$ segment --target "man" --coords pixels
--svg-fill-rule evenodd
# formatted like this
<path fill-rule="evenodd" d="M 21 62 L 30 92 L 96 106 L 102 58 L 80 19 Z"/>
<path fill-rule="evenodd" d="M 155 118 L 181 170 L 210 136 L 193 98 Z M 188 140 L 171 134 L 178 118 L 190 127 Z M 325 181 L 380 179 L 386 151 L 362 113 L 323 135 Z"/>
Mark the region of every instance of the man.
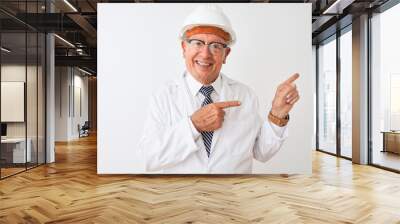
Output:
<path fill-rule="evenodd" d="M 236 37 L 229 21 L 220 8 L 215 5 L 205 5 L 198 8 L 188 16 L 181 33 L 181 44 L 187 70 L 179 80 L 170 83 L 151 97 L 149 116 L 145 126 L 145 132 L 140 144 L 146 159 L 146 170 L 168 173 L 252 173 L 253 158 L 265 162 L 277 153 L 287 134 L 286 125 L 289 119 L 288 113 L 299 99 L 299 94 L 293 82 L 300 76 L 296 73 L 278 87 L 275 95 L 269 115 L 265 118 L 261 118 L 258 113 L 258 99 L 252 90 L 243 84 L 233 80 L 220 73 L 222 66 L 226 61 Z"/>

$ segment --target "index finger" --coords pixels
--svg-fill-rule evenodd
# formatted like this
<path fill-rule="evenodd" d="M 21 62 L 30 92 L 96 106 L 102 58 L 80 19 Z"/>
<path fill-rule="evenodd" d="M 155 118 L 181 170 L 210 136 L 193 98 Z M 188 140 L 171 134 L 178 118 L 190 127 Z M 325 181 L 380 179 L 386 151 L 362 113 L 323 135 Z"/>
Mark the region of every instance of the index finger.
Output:
<path fill-rule="evenodd" d="M 226 101 L 222 102 L 219 102 L 213 103 L 217 106 L 222 109 L 228 108 L 231 107 L 236 107 L 241 105 L 240 101 Z"/>
<path fill-rule="evenodd" d="M 284 83 L 288 83 L 289 84 L 293 82 L 298 79 L 300 75 L 297 73 L 294 74 L 287 79 Z"/>

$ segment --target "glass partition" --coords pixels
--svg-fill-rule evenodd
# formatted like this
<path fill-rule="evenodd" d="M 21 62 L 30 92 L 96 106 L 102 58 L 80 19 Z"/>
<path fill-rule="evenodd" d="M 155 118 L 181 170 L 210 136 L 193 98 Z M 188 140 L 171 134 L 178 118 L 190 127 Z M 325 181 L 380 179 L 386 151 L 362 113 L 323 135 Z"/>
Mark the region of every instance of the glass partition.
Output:
<path fill-rule="evenodd" d="M 37 67 L 38 71 L 37 80 L 37 103 L 38 101 L 37 110 L 37 126 L 38 130 L 37 137 L 37 149 L 38 147 L 37 153 L 38 153 L 37 157 L 37 161 L 39 165 L 44 164 L 46 160 L 45 149 L 45 101 L 46 97 L 45 96 L 46 92 L 45 90 L 46 86 L 45 81 L 46 81 L 45 76 L 46 55 L 45 48 L 46 43 L 45 34 L 41 33 L 38 33 L 38 62 Z"/>
<path fill-rule="evenodd" d="M 0 88 L 1 92 L 0 103 L 1 138 L 0 151 L 0 177 L 1 179 L 41 164 L 45 163 L 45 69 L 45 61 L 46 57 L 45 46 L 46 43 L 45 34 L 31 26 L 13 17 L 13 14 L 17 16 L 23 16 L 23 13 L 41 13 L 45 12 L 44 5 L 45 1 L 0 1 L 0 7 L 9 10 L 14 10 L 14 13 L 7 14 L 0 12 L 0 45 L 1 49 L 0 60 Z"/>
<path fill-rule="evenodd" d="M 1 113 L 1 120 L 3 132 L 1 142 L 1 156 L 2 166 L 1 175 L 4 177 L 26 170 L 26 162 L 30 162 L 31 156 L 31 151 L 26 150 L 26 88 L 26 81 L 27 69 L 26 60 L 27 56 L 26 39 L 26 32 L 20 32 L 18 33 L 1 33 L 1 39 L 2 53 L 1 60 L 1 105 L 0 109 Z"/>
<path fill-rule="evenodd" d="M 38 87 L 37 89 L 38 81 L 38 47 L 37 49 L 38 41 L 38 34 L 35 32 L 28 32 L 27 35 L 27 100 L 26 98 L 27 108 L 26 106 L 27 114 L 27 151 L 30 151 L 30 158 L 27 164 L 27 168 L 33 167 L 37 165 L 37 161 L 38 153 L 37 154 L 38 146 L 37 136 L 38 132 L 38 100 L 37 102 L 38 94 Z"/>

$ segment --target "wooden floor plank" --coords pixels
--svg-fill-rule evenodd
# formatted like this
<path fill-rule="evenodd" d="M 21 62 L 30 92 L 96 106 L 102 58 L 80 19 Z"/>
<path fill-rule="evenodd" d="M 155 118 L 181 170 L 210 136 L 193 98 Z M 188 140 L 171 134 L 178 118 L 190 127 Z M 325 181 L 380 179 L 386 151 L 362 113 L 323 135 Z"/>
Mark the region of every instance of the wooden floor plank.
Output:
<path fill-rule="evenodd" d="M 349 161 L 318 152 L 313 152 L 313 172 L 312 176 L 298 175 L 177 175 L 104 175 L 100 176 L 96 174 L 96 136 L 92 136 L 76 141 L 56 144 L 56 163 L 42 166 L 0 181 L 0 223 L 181 223 L 400 223 L 400 175 L 372 167 L 353 164 Z"/>

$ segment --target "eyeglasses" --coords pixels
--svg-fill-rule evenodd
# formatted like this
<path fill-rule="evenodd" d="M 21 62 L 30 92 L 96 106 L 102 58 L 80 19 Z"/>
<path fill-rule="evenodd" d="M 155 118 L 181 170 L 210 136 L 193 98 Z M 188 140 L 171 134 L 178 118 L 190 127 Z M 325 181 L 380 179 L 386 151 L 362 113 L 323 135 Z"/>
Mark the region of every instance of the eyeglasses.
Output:
<path fill-rule="evenodd" d="M 223 43 L 215 42 L 206 43 L 206 42 L 201 40 L 195 39 L 187 39 L 185 40 L 189 45 L 190 47 L 198 51 L 200 51 L 206 44 L 208 47 L 209 51 L 213 54 L 221 54 L 224 49 L 228 47 L 228 45 Z"/>

